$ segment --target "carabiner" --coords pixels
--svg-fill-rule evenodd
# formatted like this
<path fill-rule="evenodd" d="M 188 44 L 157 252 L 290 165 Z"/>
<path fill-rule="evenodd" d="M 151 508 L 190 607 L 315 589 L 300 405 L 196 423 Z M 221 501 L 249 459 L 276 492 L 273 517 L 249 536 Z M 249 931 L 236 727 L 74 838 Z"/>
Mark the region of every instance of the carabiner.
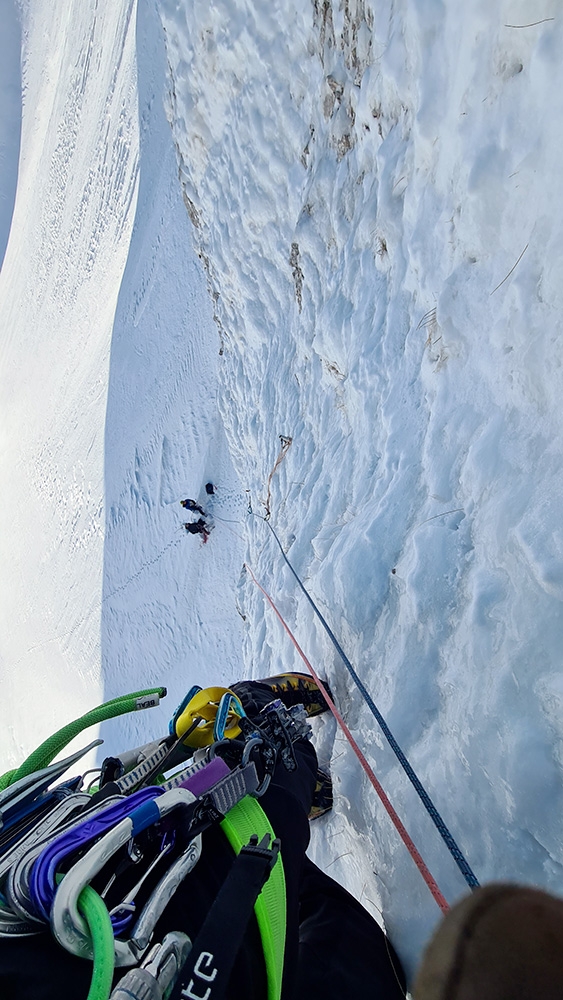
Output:
<path fill-rule="evenodd" d="M 128 798 L 121 799 L 116 804 L 102 810 L 92 818 L 76 825 L 45 848 L 32 867 L 29 885 L 31 899 L 38 915 L 48 921 L 51 907 L 57 888 L 55 876 L 57 867 L 65 857 L 112 828 L 130 815 L 151 804 L 155 798 L 163 795 L 158 787 L 150 787 L 134 793 Z"/>
<path fill-rule="evenodd" d="M 202 689 L 200 685 L 194 685 L 189 690 L 175 710 L 169 724 L 169 732 L 171 736 L 177 734 L 176 724 L 178 720 L 183 713 L 189 703 Z"/>
<path fill-rule="evenodd" d="M 4 905 L 0 904 L 0 938 L 7 937 L 25 937 L 34 935 L 43 930 L 30 922 L 26 922 L 19 917 L 13 914 L 11 910 L 7 909 Z"/>
<path fill-rule="evenodd" d="M 150 943 L 156 924 L 175 891 L 186 876 L 196 865 L 201 855 L 202 839 L 199 833 L 188 845 L 184 851 L 170 866 L 147 901 L 133 929 L 129 942 L 129 948 L 136 957 L 136 962 L 143 955 Z"/>
<path fill-rule="evenodd" d="M 53 933 L 61 945 L 72 953 L 82 957 L 92 958 L 92 947 L 87 925 L 78 910 L 77 901 L 81 891 L 103 867 L 112 855 L 130 839 L 160 820 L 174 809 L 180 807 L 188 807 L 197 801 L 194 795 L 185 788 L 178 788 L 162 794 L 140 806 L 105 834 L 69 871 L 58 886 L 51 911 L 51 925 Z M 140 957 L 129 943 L 115 940 L 116 966 L 134 965 Z"/>
<path fill-rule="evenodd" d="M 240 734 L 239 720 L 246 714 L 237 696 L 227 688 L 217 687 L 210 687 L 205 689 L 201 689 L 188 701 L 180 714 L 175 714 L 174 720 L 175 734 L 184 740 L 187 746 L 197 748 L 206 746 L 215 741 L 216 722 L 222 731 L 220 737 L 234 738 Z"/>
<path fill-rule="evenodd" d="M 130 970 L 120 981 L 111 994 L 110 1000 L 162 1000 L 163 996 L 168 996 L 187 958 L 192 946 L 190 938 L 182 932 L 172 931 L 164 937 L 162 944 L 155 944 L 139 968 Z"/>
<path fill-rule="evenodd" d="M 110 915 L 115 937 L 123 933 L 132 920 L 136 910 L 136 898 L 144 883 L 156 867 L 166 856 L 173 846 L 173 840 L 171 840 L 154 857 L 132 889 L 128 891 L 124 898 L 110 910 Z"/>
<path fill-rule="evenodd" d="M 37 921 L 40 925 L 38 930 L 43 930 L 47 918 L 39 915 L 38 908 L 32 901 L 30 886 L 30 880 L 32 869 L 37 859 L 53 845 L 61 842 L 62 837 L 87 823 L 91 823 L 95 816 L 114 805 L 123 802 L 122 797 L 114 796 L 83 811 L 79 817 L 74 817 L 56 827 L 35 843 L 29 845 L 8 871 L 4 886 L 7 902 L 15 914 L 25 921 Z M 86 800 L 91 801 L 90 796 L 86 795 Z M 85 793 L 76 793 L 81 797 Z M 64 804 L 68 804 L 69 800 L 65 800 Z"/>
<path fill-rule="evenodd" d="M 213 728 L 213 743 L 228 738 L 233 738 L 239 735 L 240 731 L 239 720 L 246 717 L 246 714 L 239 698 L 232 691 L 226 691 L 220 699 L 215 718 Z"/>
<path fill-rule="evenodd" d="M 15 822 L 20 814 L 36 799 L 59 777 L 71 766 L 88 752 L 101 744 L 103 740 L 96 740 L 81 750 L 59 762 L 23 777 L 9 786 L 0 793 L 0 829 Z"/>
<path fill-rule="evenodd" d="M 90 800 L 90 795 L 84 792 L 75 792 L 59 801 L 55 801 L 50 811 L 39 820 L 0 857 L 0 881 L 18 860 L 36 845 L 47 840 L 52 831 L 59 829 L 64 820 L 73 813 L 82 809 Z"/>

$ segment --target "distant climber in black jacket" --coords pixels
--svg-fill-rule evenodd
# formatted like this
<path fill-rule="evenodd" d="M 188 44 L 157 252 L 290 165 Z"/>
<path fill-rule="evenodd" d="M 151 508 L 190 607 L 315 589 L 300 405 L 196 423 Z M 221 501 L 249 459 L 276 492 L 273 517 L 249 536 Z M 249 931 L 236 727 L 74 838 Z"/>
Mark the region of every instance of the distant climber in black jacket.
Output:
<path fill-rule="evenodd" d="M 192 499 L 188 498 L 180 501 L 181 505 L 186 509 L 191 511 L 200 513 L 204 517 L 207 515 L 204 509 Z"/>
<path fill-rule="evenodd" d="M 184 523 L 184 527 L 187 532 L 193 534 L 202 534 L 204 542 L 206 542 L 209 536 L 210 532 L 203 518 L 201 518 L 196 522 L 188 522 Z"/>

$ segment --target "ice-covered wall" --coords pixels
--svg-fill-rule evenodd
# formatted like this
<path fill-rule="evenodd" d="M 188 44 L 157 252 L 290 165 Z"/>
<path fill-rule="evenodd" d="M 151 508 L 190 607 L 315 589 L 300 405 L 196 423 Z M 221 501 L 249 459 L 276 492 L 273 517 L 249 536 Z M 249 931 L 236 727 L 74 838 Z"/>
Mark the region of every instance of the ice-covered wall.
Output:
<path fill-rule="evenodd" d="M 189 1 L 162 3 L 170 71 L 169 113 L 179 153 L 185 197 L 210 279 L 222 341 L 222 411 L 243 480 L 260 512 L 282 433 L 293 441 L 272 482 L 271 515 L 294 564 L 311 589 L 481 878 L 520 878 L 563 891 L 561 670 L 563 577 L 562 491 L 561 242 L 561 24 L 552 1 L 460 4 L 355 1 L 267 4 L 221 0 L 207 8 Z M 324 669 L 349 720 L 371 752 L 378 773 L 448 897 L 459 895 L 465 887 L 400 770 L 286 571 L 262 523 L 249 520 L 251 562 L 281 603 L 307 652 Z M 364 841 L 364 892 L 376 870 L 386 916 L 404 953 L 412 960 L 434 920 L 435 908 L 375 799 L 344 755 L 333 762 L 339 797 L 331 828 L 333 855 L 348 854 L 351 836 Z M 293 654 L 250 582 L 243 590 L 248 629 L 247 662 L 255 672 L 292 663 Z M 361 864 L 353 875 L 361 891 Z"/>

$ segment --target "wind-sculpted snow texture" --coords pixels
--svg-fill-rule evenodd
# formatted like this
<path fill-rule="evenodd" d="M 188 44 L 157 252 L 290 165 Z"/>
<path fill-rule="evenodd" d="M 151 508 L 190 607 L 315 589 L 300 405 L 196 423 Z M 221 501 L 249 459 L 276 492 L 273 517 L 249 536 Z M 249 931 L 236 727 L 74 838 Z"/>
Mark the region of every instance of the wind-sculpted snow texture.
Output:
<path fill-rule="evenodd" d="M 110 357 L 105 444 L 105 489 L 106 521 L 102 626 L 102 658 L 106 697 L 160 683 L 169 689 L 163 708 L 112 723 L 103 735 L 121 745 L 134 745 L 167 730 L 171 713 L 194 683 L 228 684 L 242 675 L 242 620 L 234 597 L 244 555 L 244 530 L 238 522 L 245 509 L 217 406 L 218 338 L 202 268 L 193 250 L 191 225 L 183 202 L 172 135 L 164 111 L 166 64 L 163 36 L 159 18 L 149 3 L 139 4 L 136 31 L 140 133 L 138 202 L 133 232 L 116 311 Z M 186 496 L 196 498 L 215 522 L 209 544 L 184 532 L 183 523 L 194 519 L 178 502 Z M 203 487 L 207 480 L 218 482 L 216 496 L 208 496 Z"/>
<path fill-rule="evenodd" d="M 19 131 L 6 132 L 6 161 L 11 171 L 19 159 L 13 217 L 5 216 L 7 247 L 0 277 L 2 447 L 0 455 L 2 469 L 0 558 L 1 588 L 2 744 L 4 767 L 12 766 L 52 731 L 100 701 L 101 681 L 99 640 L 104 533 L 103 516 L 103 435 L 111 332 L 122 273 L 128 251 L 136 193 L 138 137 L 135 49 L 135 5 L 129 1 L 112 8 L 34 3 L 2 7 L 10 30 L 3 36 L 1 49 L 11 47 L 2 72 L 14 74 L 2 97 L 13 96 L 10 119 L 15 124 L 21 114 L 21 145 Z M 21 17 L 21 108 L 15 113 L 20 71 L 17 43 Z M 13 187 L 1 174 L 4 197 Z"/>
<path fill-rule="evenodd" d="M 169 114 L 179 155 L 184 196 L 207 271 L 222 342 L 222 412 L 235 465 L 259 515 L 282 434 L 293 441 L 271 484 L 271 516 L 284 545 L 481 879 L 523 879 L 563 892 L 562 789 L 563 534 L 560 519 L 562 487 L 561 245 L 563 71 L 560 58 L 563 24 L 552 1 L 456 4 L 356 0 L 264 3 L 220 0 L 211 5 L 163 0 L 169 70 Z M 367 900 L 375 871 L 385 918 L 410 963 L 439 913 L 377 801 L 341 742 L 333 753 L 338 805 L 317 836 L 316 850 L 336 859 L 328 872 L 351 881 Z M 309 656 L 323 672 L 435 877 L 451 900 L 465 891 L 459 874 L 288 572 L 263 522 L 249 517 L 249 560 L 263 583 L 272 591 Z M 247 616 L 247 661 L 255 675 L 300 665 L 260 595 L 245 578 L 238 595 Z"/>

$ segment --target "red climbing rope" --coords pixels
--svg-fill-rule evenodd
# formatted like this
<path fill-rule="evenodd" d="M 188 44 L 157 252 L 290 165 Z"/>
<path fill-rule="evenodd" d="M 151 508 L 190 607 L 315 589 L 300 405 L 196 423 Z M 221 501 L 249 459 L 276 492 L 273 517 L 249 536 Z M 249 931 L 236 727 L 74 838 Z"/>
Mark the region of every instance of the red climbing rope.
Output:
<path fill-rule="evenodd" d="M 323 695 L 333 715 L 345 735 L 395 827 L 421 874 L 435 901 L 444 913 L 449 909 L 449 905 L 419 852 L 391 803 L 362 751 L 358 745 L 343 718 L 316 672 L 270 596 L 258 581 L 249 565 L 244 563 L 253 581 L 260 590 L 277 616 Z"/>

